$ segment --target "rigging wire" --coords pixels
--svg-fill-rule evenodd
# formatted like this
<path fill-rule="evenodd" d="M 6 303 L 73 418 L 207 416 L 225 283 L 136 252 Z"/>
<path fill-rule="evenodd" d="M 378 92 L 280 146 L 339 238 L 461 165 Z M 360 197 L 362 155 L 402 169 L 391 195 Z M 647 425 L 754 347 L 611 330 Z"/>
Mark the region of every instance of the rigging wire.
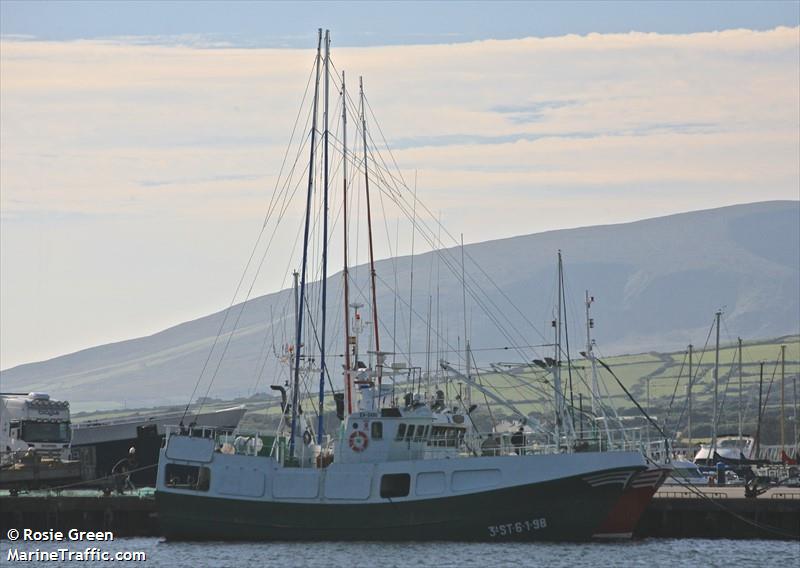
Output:
<path fill-rule="evenodd" d="M 273 212 L 273 201 L 271 198 L 262 226 L 244 269 L 235 289 L 233 296 L 223 318 L 208 354 L 183 413 L 180 423 L 182 425 L 199 386 L 226 322 L 230 311 L 234 304 L 256 251 L 266 228 L 269 219 Z M 280 171 L 282 172 L 288 152 L 295 133 L 297 124 L 302 111 L 302 107 L 307 95 L 313 70 L 312 66 L 298 113 L 295 119 L 290 142 L 284 155 L 284 159 Z M 279 176 L 276 180 L 276 190 L 280 178 Z M 277 192 L 273 191 L 273 198 Z"/>

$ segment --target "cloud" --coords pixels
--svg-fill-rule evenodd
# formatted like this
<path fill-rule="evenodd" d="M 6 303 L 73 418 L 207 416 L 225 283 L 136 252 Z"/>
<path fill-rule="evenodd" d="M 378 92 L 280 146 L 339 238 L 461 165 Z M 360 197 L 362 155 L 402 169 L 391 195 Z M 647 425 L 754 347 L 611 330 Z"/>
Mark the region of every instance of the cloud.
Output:
<path fill-rule="evenodd" d="M 518 132 L 493 136 L 473 134 L 455 134 L 438 136 L 418 137 L 392 140 L 390 147 L 397 149 L 402 149 L 422 147 L 489 145 L 499 145 L 513 143 L 521 141 L 533 141 L 558 138 L 575 139 L 587 139 L 603 137 L 634 137 L 669 132 L 693 133 L 710 132 L 718 129 L 719 125 L 711 123 L 661 123 L 643 125 L 626 130 L 616 130 L 589 132 Z"/>
<path fill-rule="evenodd" d="M 173 322 L 202 313 L 192 306 L 223 307 L 274 192 L 294 122 L 299 119 L 295 141 L 308 139 L 307 115 L 297 113 L 312 74 L 312 49 L 228 48 L 205 37 L 182 37 L 166 46 L 159 38 L 56 42 L 4 37 L 0 43 L 0 193 L 3 305 L 2 336 L 3 366 L 36 357 L 39 330 L 48 327 L 50 355 L 89 344 L 108 324 L 119 339 L 141 334 L 147 321 Z M 375 112 L 406 180 L 418 179 L 419 195 L 431 211 L 441 212 L 452 232 L 473 241 L 577 225 L 609 223 L 744 201 L 796 198 L 800 174 L 800 28 L 778 28 L 768 31 L 737 30 L 677 35 L 646 33 L 576 35 L 449 44 L 336 49 L 334 36 L 334 77 L 344 68 L 351 97 L 357 96 L 358 76 L 363 74 L 369 107 Z M 264 291 L 280 286 L 302 207 L 285 210 L 291 226 L 276 237 L 282 255 L 266 276 Z M 147 273 L 149 266 L 166 267 L 169 279 Z M 370 114 L 370 127 L 377 141 L 382 138 Z M 76 289 L 84 303 L 71 301 Z M 391 226 L 398 214 L 387 212 Z"/>

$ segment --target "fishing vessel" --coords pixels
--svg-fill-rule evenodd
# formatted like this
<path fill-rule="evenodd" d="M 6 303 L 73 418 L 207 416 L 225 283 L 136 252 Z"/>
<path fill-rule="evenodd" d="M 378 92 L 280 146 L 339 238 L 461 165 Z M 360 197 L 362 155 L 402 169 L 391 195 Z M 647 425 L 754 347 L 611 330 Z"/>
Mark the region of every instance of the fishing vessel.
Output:
<path fill-rule="evenodd" d="M 343 247 L 342 296 L 344 337 L 341 392 L 332 392 L 335 367 L 326 339 L 329 188 L 329 125 L 330 39 L 320 30 L 314 69 L 314 93 L 309 134 L 310 150 L 301 270 L 295 273 L 292 344 L 284 350 L 290 379 L 282 386 L 281 421 L 273 437 L 237 432 L 233 434 L 203 427 L 169 429 L 159 457 L 156 497 L 162 534 L 168 539 L 293 540 L 464 540 L 477 541 L 588 540 L 642 499 L 638 490 L 651 481 L 652 469 L 640 451 L 576 451 L 566 431 L 567 405 L 560 382 L 560 364 L 552 365 L 552 428 L 545 428 L 530 416 L 533 436 L 523 435 L 509 444 L 509 435 L 482 436 L 473 422 L 472 387 L 479 388 L 470 373 L 471 356 L 468 341 L 463 374 L 442 358 L 437 366 L 460 383 L 454 395 L 430 386 L 430 372 L 424 389 L 421 368 L 387 358 L 394 354 L 381 349 L 381 323 L 378 317 L 370 184 L 388 179 L 369 168 L 379 160 L 367 144 L 365 89 L 360 81 L 358 109 L 352 109 L 341 74 L 342 135 L 336 137 L 336 149 L 341 150 Z M 365 304 L 351 298 L 348 251 L 349 166 L 363 175 L 369 256 L 368 313 L 361 314 Z M 347 153 L 347 117 L 355 115 L 364 155 L 357 157 Z M 326 434 L 323 409 L 332 394 L 339 423 Z M 321 77 L 324 85 L 322 129 L 317 124 Z M 311 225 L 322 229 L 317 247 L 308 244 Z M 325 158 L 320 169 L 316 169 L 315 152 L 320 144 Z M 309 398 L 309 386 L 319 379 L 319 397 Z M 319 275 L 311 300 L 310 274 Z M 309 258 L 317 250 L 319 264 L 309 268 Z M 605 532 L 630 532 L 615 525 Z"/>

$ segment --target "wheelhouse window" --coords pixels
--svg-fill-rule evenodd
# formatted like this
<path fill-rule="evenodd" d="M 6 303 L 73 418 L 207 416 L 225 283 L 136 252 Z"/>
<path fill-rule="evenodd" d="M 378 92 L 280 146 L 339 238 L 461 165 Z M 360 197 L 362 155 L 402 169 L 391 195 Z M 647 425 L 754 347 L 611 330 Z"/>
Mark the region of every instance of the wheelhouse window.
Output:
<path fill-rule="evenodd" d="M 404 438 L 406 430 L 406 424 L 404 423 L 400 423 L 402 424 L 399 424 L 396 436 L 396 440 L 401 440 Z"/>
<path fill-rule="evenodd" d="M 382 476 L 380 487 L 380 497 L 385 498 L 404 497 L 408 495 L 410 490 L 410 474 L 387 474 Z"/>
<path fill-rule="evenodd" d="M 374 440 L 381 440 L 383 436 L 383 423 L 379 421 L 371 423 L 371 438 Z"/>
<path fill-rule="evenodd" d="M 437 426 L 432 427 L 432 435 L 428 445 L 439 447 L 458 447 L 463 438 L 463 434 L 464 430 L 460 428 Z"/>
<path fill-rule="evenodd" d="M 168 463 L 165 468 L 165 485 L 171 488 L 192 490 L 199 491 L 208 491 L 210 486 L 210 469 L 206 467 L 191 466 L 187 465 Z"/>
<path fill-rule="evenodd" d="M 407 430 L 406 433 L 406 439 L 407 441 L 411 441 L 413 439 L 415 431 L 415 426 L 413 425 L 409 425 Z"/>

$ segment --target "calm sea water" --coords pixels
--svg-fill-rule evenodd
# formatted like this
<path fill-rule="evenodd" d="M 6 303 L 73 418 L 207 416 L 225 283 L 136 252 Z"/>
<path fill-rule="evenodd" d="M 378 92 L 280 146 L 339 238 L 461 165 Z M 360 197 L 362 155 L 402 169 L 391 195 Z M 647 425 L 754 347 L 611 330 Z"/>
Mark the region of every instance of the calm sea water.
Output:
<path fill-rule="evenodd" d="M 800 543 L 783 541 L 748 541 L 683 539 L 679 540 L 655 539 L 615 543 L 563 544 L 538 543 L 534 544 L 405 543 L 401 544 L 367 543 L 169 543 L 156 538 L 123 538 L 110 542 L 94 543 L 103 551 L 113 553 L 120 551 L 141 551 L 147 554 L 146 562 L 118 562 L 113 564 L 125 566 L 168 567 L 295 567 L 403 567 L 447 566 L 492 568 L 496 566 L 534 566 L 611 568 L 621 566 L 673 567 L 678 566 L 742 566 L 777 567 L 800 566 Z M 84 550 L 84 546 L 44 543 L 12 543 L 4 539 L 0 544 L 3 565 L 14 566 L 17 562 L 8 562 L 8 549 L 53 551 L 67 547 L 75 551 Z M 111 564 L 79 561 L 31 562 L 25 564 L 47 566 L 107 566 Z"/>

